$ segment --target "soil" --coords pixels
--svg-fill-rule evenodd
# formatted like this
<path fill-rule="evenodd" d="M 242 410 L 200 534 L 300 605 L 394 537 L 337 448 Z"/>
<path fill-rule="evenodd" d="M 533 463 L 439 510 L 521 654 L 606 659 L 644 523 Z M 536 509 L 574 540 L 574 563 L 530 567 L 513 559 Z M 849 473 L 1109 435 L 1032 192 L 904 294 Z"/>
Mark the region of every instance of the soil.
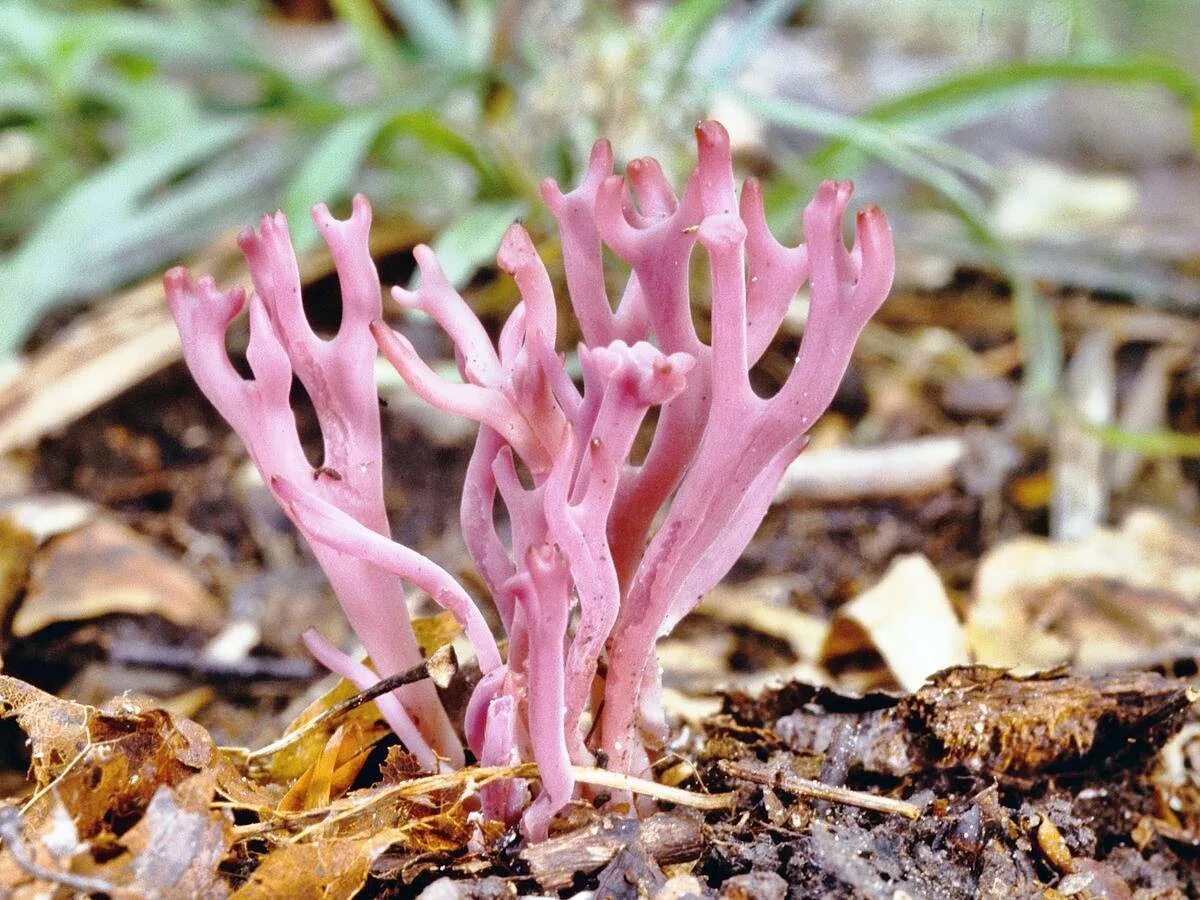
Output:
<path fill-rule="evenodd" d="M 714 672 L 667 674 L 667 684 L 685 695 L 717 696 L 721 710 L 680 725 L 657 774 L 663 782 L 699 793 L 732 793 L 732 808 L 706 812 L 661 802 L 637 820 L 603 805 L 603 795 L 569 809 L 547 842 L 527 847 L 513 830 L 449 845 L 398 843 L 372 857 L 362 896 L 490 897 L 592 891 L 596 897 L 688 896 L 829 898 L 1180 897 L 1200 895 L 1200 793 L 1191 764 L 1195 662 L 1168 653 L 1151 669 L 1080 673 L 1058 670 L 1024 678 L 981 666 L 945 670 L 915 693 L 902 693 L 873 651 L 826 662 L 823 687 L 795 680 L 755 696 L 738 688 L 799 662 L 795 646 L 750 624 L 705 617 L 703 610 L 672 639 L 721 648 Z M 345 636 L 337 608 L 314 564 L 248 470 L 244 451 L 177 364 L 42 442 L 30 459 L 28 493 L 65 493 L 91 501 L 179 564 L 222 602 L 227 621 L 249 621 L 258 631 L 250 652 L 224 666 L 200 651 L 214 634 L 157 616 L 116 612 L 56 623 L 4 646 L 5 673 L 66 698 L 98 706 L 124 691 L 172 702 L 206 692 L 185 711 L 220 744 L 255 747 L 270 742 L 316 694 L 321 675 L 303 653 L 298 634 L 315 621 L 333 638 Z M 827 620 L 848 600 L 880 579 L 897 553 L 923 553 L 964 610 L 981 556 L 1012 536 L 1046 529 L 1046 504 L 1029 498 L 1047 470 L 1046 449 L 1032 441 L 998 474 L 911 497 L 790 502 L 775 507 L 731 578 L 733 586 L 782 582 L 784 603 L 795 614 Z M 385 410 L 388 504 L 396 536 L 470 579 L 469 563 L 457 534 L 456 495 L 469 450 Z M 1003 419 L 947 402 L 944 387 L 910 374 L 907 408 L 880 413 L 895 364 L 863 353 L 827 420 L 831 429 L 874 427 L 878 436 L 999 433 Z M 231 887 L 251 885 L 267 845 L 246 838 L 220 870 Z M 19 792 L 30 759 L 17 728 L 4 722 L 4 784 Z M 1180 427 L 1192 426 L 1200 395 L 1194 371 L 1175 377 L 1170 407 Z M 393 741 L 379 734 L 351 788 L 387 782 Z M 933 303 L 949 318 L 994 302 L 956 283 Z M 901 299 L 882 324 L 898 331 L 928 328 Z M 982 356 L 1008 340 L 1004 323 L 970 337 Z M 298 419 L 308 447 L 320 443 L 315 419 L 298 394 Z M 237 827 L 253 827 L 254 818 L 242 812 Z"/>

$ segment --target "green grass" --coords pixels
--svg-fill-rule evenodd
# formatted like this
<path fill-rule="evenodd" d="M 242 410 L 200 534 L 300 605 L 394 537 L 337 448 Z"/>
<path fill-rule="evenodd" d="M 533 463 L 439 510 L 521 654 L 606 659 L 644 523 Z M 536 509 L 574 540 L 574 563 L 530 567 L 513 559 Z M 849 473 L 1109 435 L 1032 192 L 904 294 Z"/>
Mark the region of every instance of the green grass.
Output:
<path fill-rule="evenodd" d="M 312 73 L 298 69 L 262 26 L 265 10 L 252 3 L 161 0 L 132 7 L 112 3 L 0 0 L 0 133 L 30 158 L 10 172 L 0 158 L 0 296 L 21 298 L 0 322 L 0 354 L 13 351 L 43 312 L 62 302 L 99 295 L 184 258 L 222 232 L 277 206 L 287 211 L 302 251 L 318 240 L 305 212 L 315 201 L 343 204 L 355 190 L 368 190 L 381 214 L 420 220 L 437 234 L 453 278 L 462 284 L 489 260 L 502 227 L 515 216 L 531 216 L 532 227 L 546 226 L 536 194 L 536 176 L 549 173 L 569 183 L 602 127 L 621 145 L 624 122 L 594 121 L 573 105 L 557 112 L 563 121 L 538 119 L 536 91 L 558 76 L 553 51 L 538 34 L 514 41 L 514 23 L 488 0 L 335 0 L 332 5 L 356 40 L 361 54 Z M 1024 97 L 1075 82 L 1166 90 L 1184 104 L 1200 142 L 1200 85 L 1190 73 L 1164 58 L 1120 55 L 1090 2 L 1063 0 L 1082 49 L 1067 57 L 991 63 L 886 99 L 857 117 L 737 88 L 736 80 L 766 39 L 805 7 L 802 0 L 769 0 L 734 10 L 729 0 L 685 0 L 671 7 L 656 30 L 631 28 L 614 6 L 591 3 L 574 25 L 572 52 L 628 59 L 618 82 L 590 85 L 608 97 L 636 96 L 635 112 L 651 125 L 699 119 L 718 94 L 780 130 L 820 135 L 825 141 L 816 151 L 767 170 L 766 187 L 774 217 L 795 218 L 819 178 L 852 176 L 868 165 L 890 166 L 948 210 L 1011 286 L 1015 328 L 1025 353 L 1025 383 L 1040 397 L 1054 392 L 1063 358 L 1051 308 L 1024 272 L 1019 248 L 1002 241 L 989 224 L 996 179 L 990 167 L 946 138 L 954 129 L 993 117 Z M 690 134 L 672 135 L 667 150 L 684 159 Z"/>
<path fill-rule="evenodd" d="M 795 205 L 810 192 L 809 180 L 827 177 L 850 178 L 869 161 L 882 162 L 931 190 L 959 220 L 1011 286 L 1015 331 L 1023 349 L 1026 386 L 1038 397 L 1054 393 L 1062 364 L 1062 347 L 1048 302 L 1024 271 L 1019 260 L 1020 250 L 1001 239 L 990 225 L 990 195 L 984 166 L 941 139 L 945 132 L 995 115 L 1033 91 L 1079 81 L 1124 88 L 1151 86 L 1170 92 L 1184 105 L 1191 117 L 1194 144 L 1200 148 L 1200 81 L 1167 60 L 1142 57 L 1101 59 L 1075 58 L 1011 62 L 954 75 L 890 99 L 854 119 L 794 101 L 745 96 L 744 102 L 770 122 L 829 139 L 805 160 L 800 173 L 810 175 L 788 190 L 776 184 L 774 193 Z"/>

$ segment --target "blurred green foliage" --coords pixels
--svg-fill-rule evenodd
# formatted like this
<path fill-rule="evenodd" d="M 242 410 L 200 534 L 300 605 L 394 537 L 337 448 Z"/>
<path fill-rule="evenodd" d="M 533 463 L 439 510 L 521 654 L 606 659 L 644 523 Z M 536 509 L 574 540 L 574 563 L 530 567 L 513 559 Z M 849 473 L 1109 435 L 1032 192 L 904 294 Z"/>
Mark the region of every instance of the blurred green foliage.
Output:
<path fill-rule="evenodd" d="M 181 259 L 222 232 L 279 206 L 287 212 L 301 251 L 317 240 L 306 211 L 316 200 L 342 203 L 357 189 L 369 193 L 380 213 L 422 221 L 435 233 L 455 279 L 462 283 L 490 258 L 502 229 L 516 216 L 540 217 L 535 178 L 548 174 L 569 183 L 601 133 L 670 161 L 686 157 L 691 123 L 706 114 L 717 96 L 782 135 L 771 154 L 785 163 L 765 172 L 774 217 L 793 219 L 819 178 L 851 176 L 871 162 L 889 165 L 939 198 L 1012 283 L 1018 331 L 1027 352 L 1027 379 L 1040 392 L 1053 389 L 1061 360 L 1050 315 L 1010 248 L 993 233 L 988 213 L 995 182 L 990 166 L 946 140 L 950 130 L 993 116 L 1024 95 L 1071 81 L 1160 87 L 1189 108 L 1200 136 L 1200 85 L 1191 74 L 1163 57 L 1131 54 L 1109 33 L 1101 0 L 1029 0 L 982 3 L 979 15 L 1018 17 L 1049 9 L 1070 38 L 1056 56 L 997 63 L 944 77 L 852 117 L 747 87 L 737 80 L 769 35 L 806 11 L 802 0 L 766 0 L 745 6 L 725 0 L 688 0 L 670 5 L 650 28 L 628 7 L 596 3 L 528 4 L 474 0 L 329 0 L 338 22 L 296 27 L 257 2 L 161 0 L 138 3 L 0 0 L 0 298 L 0 353 L 13 350 L 47 309 L 63 301 L 94 296 Z M 962 5 L 938 0 L 904 0 L 903 14 L 962 15 Z M 826 142 L 806 156 L 788 155 L 788 133 L 819 134 Z M 1157 21 L 1170 18 L 1150 0 L 1127 0 L 1119 9 Z"/>

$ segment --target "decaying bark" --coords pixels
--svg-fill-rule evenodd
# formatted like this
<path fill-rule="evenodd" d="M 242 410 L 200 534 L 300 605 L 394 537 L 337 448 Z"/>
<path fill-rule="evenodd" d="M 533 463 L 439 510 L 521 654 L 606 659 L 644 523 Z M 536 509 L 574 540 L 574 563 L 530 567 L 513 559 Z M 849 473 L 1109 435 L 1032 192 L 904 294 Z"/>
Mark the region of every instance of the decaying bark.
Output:
<path fill-rule="evenodd" d="M 915 693 L 900 698 L 880 693 L 854 698 L 794 682 L 755 701 L 742 696 L 730 696 L 725 709 L 737 723 L 776 722 L 774 731 L 790 749 L 837 757 L 843 767 L 898 778 L 929 769 L 962 769 L 998 777 L 1030 777 L 1044 772 L 1076 770 L 1089 766 L 1127 766 L 1132 759 L 1148 759 L 1163 745 L 1194 698 L 1184 682 L 1149 673 L 1123 673 L 1095 677 L 1071 676 L 1060 670 L 1022 678 L 991 667 L 974 666 L 942 671 Z"/>

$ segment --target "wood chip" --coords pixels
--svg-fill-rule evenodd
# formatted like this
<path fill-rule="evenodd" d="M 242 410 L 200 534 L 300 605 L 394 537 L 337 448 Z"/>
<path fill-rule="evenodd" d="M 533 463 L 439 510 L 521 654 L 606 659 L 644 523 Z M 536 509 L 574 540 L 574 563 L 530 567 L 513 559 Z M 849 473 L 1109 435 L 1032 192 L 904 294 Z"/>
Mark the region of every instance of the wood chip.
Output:
<path fill-rule="evenodd" d="M 965 441 L 958 437 L 935 437 L 870 448 L 840 448 L 803 453 L 786 470 L 775 496 L 775 503 L 800 499 L 824 502 L 844 502 L 893 497 L 918 496 L 936 492 L 953 484 L 966 451 Z"/>
<path fill-rule="evenodd" d="M 606 816 L 591 826 L 532 845 L 521 852 L 520 857 L 529 867 L 531 874 L 544 889 L 556 890 L 569 886 L 579 873 L 591 873 L 606 865 L 625 847 L 639 842 L 649 857 L 661 865 L 696 859 L 703 846 L 703 823 L 698 817 L 684 812 L 656 813 L 640 823 L 636 819 L 618 816 Z"/>
<path fill-rule="evenodd" d="M 1090 331 L 1080 343 L 1066 373 L 1067 402 L 1071 412 L 1060 421 L 1052 448 L 1051 468 L 1053 488 L 1050 531 L 1054 538 L 1069 540 L 1085 537 L 1104 522 L 1107 514 L 1109 489 L 1107 478 L 1105 450 L 1098 438 L 1086 427 L 1111 425 L 1115 407 L 1115 372 L 1113 339 L 1106 331 Z"/>
<path fill-rule="evenodd" d="M 941 672 L 915 694 L 894 698 L 879 693 L 855 699 L 829 691 L 791 685 L 757 699 L 731 698 L 735 715 L 759 722 L 781 712 L 773 730 L 793 751 L 836 755 L 850 767 L 898 778 L 928 769 L 961 769 L 996 777 L 1028 777 L 1049 771 L 1076 771 L 1109 766 L 1125 768 L 1154 758 L 1193 701 L 1184 682 L 1148 673 L 1132 673 L 1088 678 L 1053 672 L 1022 678 L 994 668 L 975 666 Z"/>
<path fill-rule="evenodd" d="M 797 796 L 854 806 L 872 811 L 901 816 L 911 820 L 919 818 L 923 812 L 921 807 L 905 801 L 833 785 L 828 785 L 812 779 L 801 778 L 785 771 L 777 771 L 764 764 L 756 762 L 737 762 L 722 760 L 718 767 L 731 777 L 761 785 L 774 787 Z"/>

